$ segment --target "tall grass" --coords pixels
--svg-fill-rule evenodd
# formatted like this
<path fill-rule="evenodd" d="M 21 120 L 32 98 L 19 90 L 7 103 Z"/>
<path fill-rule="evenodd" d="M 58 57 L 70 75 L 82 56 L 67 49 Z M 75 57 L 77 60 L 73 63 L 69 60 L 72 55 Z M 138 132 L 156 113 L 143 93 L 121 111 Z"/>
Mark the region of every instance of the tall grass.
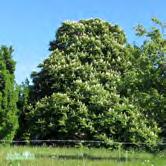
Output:
<path fill-rule="evenodd" d="M 91 148 L 93 149 L 83 148 L 70 148 L 40 147 L 20 146 L 1 146 L 0 149 L 0 165 L 3 166 L 9 166 L 7 165 L 14 166 L 166 166 L 166 158 L 165 156 L 166 152 L 162 152 L 157 154 L 152 154 L 144 152 L 126 151 L 120 149 L 116 151 L 114 151 L 106 149 L 97 149 Z M 24 158 L 26 159 L 20 158 L 21 159 L 15 158 L 16 154 L 21 156 L 21 155 L 26 153 L 27 154 L 31 154 L 35 157 L 33 158 Z M 12 156 L 14 158 L 11 160 Z M 10 159 L 7 157 L 10 156 Z"/>

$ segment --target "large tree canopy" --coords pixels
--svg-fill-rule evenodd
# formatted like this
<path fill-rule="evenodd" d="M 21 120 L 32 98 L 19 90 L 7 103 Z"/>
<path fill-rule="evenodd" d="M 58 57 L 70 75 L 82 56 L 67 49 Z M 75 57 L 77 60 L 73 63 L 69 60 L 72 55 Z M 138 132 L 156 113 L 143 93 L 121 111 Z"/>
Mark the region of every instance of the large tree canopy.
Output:
<path fill-rule="evenodd" d="M 90 20 L 82 20 L 78 22 L 65 22 L 59 29 L 56 34 L 56 40 L 50 43 L 50 50 L 52 50 L 52 55 L 38 66 L 42 69 L 39 73 L 33 73 L 32 76 L 37 100 L 47 95 L 48 96 L 54 92 L 63 92 L 67 91 L 70 85 L 70 90 L 74 82 L 79 79 L 83 81 L 89 81 L 94 79 L 99 78 L 99 83 L 104 84 L 107 86 L 107 82 L 115 75 L 118 77 L 125 67 L 126 56 L 124 47 L 125 47 L 126 42 L 125 36 L 122 30 L 116 25 L 111 25 L 107 22 L 102 21 L 98 19 Z"/>
<path fill-rule="evenodd" d="M 71 139 L 102 140 L 108 145 L 114 141 L 137 143 L 146 143 L 147 146 L 155 145 L 158 140 L 158 134 L 160 130 L 157 125 L 155 118 L 144 118 L 147 113 L 143 105 L 139 100 L 142 96 L 143 92 L 141 88 L 147 89 L 144 77 L 144 73 L 147 80 L 148 69 L 148 63 L 151 59 L 148 49 L 153 41 L 146 42 L 141 48 L 129 45 L 126 40 L 125 34 L 120 27 L 98 19 L 92 19 L 88 20 L 81 20 L 78 22 L 64 22 L 57 32 L 55 40 L 50 43 L 51 55 L 39 65 L 40 71 L 32 73 L 33 85 L 31 89 L 30 96 L 31 103 L 27 108 L 27 123 L 30 127 L 25 131 L 25 135 L 29 134 L 31 139 Z M 142 67 L 145 62 L 147 71 Z"/>

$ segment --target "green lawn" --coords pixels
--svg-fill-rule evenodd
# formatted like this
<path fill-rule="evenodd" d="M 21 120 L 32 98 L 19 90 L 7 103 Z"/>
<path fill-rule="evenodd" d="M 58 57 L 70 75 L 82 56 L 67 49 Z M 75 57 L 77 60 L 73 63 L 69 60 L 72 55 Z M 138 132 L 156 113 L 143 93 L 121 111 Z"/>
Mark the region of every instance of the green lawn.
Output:
<path fill-rule="evenodd" d="M 120 150 L 114 151 L 103 149 L 99 149 L 77 148 L 66 148 L 44 147 L 37 147 L 17 146 L 13 147 L 5 146 L 6 147 L 1 146 L 0 149 L 0 166 L 7 166 L 5 165 L 14 166 L 166 166 L 166 153 L 162 152 L 157 154 L 151 154 L 143 152 L 139 152 L 129 151 L 128 152 Z"/>

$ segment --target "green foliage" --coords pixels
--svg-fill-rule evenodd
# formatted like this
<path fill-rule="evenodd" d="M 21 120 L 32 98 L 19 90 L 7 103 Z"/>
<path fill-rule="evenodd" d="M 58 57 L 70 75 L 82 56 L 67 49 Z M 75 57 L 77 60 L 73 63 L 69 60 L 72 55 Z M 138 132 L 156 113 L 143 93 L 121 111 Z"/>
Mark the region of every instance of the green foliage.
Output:
<path fill-rule="evenodd" d="M 124 70 L 126 60 L 124 47 L 125 45 L 125 36 L 122 30 L 116 25 L 110 25 L 109 23 L 102 21 L 98 19 L 90 20 L 82 20 L 77 23 L 73 22 L 65 22 L 59 29 L 56 35 L 56 40 L 50 43 L 50 49 L 53 51 L 48 59 L 38 66 L 42 69 L 39 73 L 33 73 L 32 75 L 34 86 L 34 100 L 38 100 L 45 96 L 49 96 L 54 92 L 66 92 L 66 90 L 71 89 L 75 81 L 80 79 L 84 81 L 94 79 L 101 79 L 98 81 L 102 82 L 107 83 L 109 78 L 110 73 L 117 75 Z M 103 73 L 107 73 L 106 78 L 102 78 L 105 74 Z"/>
<path fill-rule="evenodd" d="M 30 86 L 29 81 L 27 78 L 21 85 L 17 85 L 18 96 L 17 107 L 19 110 L 18 114 L 18 118 L 19 128 L 18 127 L 15 137 L 13 138 L 17 140 L 20 139 L 26 139 L 26 137 L 27 137 L 25 133 L 26 133 L 27 128 L 28 124 L 26 116 L 28 109 L 27 110 L 29 103 L 30 105 L 30 91 L 31 87 Z"/>
<path fill-rule="evenodd" d="M 42 139 L 61 139 L 63 136 L 63 139 L 67 138 L 69 139 L 73 139 L 81 134 L 87 130 L 88 130 L 88 126 L 90 125 L 88 121 L 88 111 L 85 105 L 78 101 L 73 100 L 69 98 L 66 94 L 57 93 L 53 93 L 50 97 L 46 97 L 37 102 L 34 109 L 33 108 L 29 115 L 30 116 L 31 128 L 30 130 L 32 139 L 33 138 Z"/>
<path fill-rule="evenodd" d="M 139 32 L 145 36 L 145 41 L 140 47 L 134 46 L 127 49 L 131 54 L 130 59 L 131 63 L 128 67 L 121 83 L 121 96 L 124 96 L 128 98 L 139 108 L 141 108 L 142 112 L 146 118 L 151 120 L 156 121 L 161 129 L 160 137 L 164 138 L 166 137 L 165 118 L 166 114 L 165 111 L 166 111 L 165 107 L 166 103 L 166 66 L 165 68 L 166 60 L 166 40 L 163 33 L 158 28 L 154 27 L 149 31 L 145 30 L 143 34 L 141 29 Z M 160 21 L 155 18 L 152 19 L 162 31 L 163 25 Z M 142 26 L 140 26 L 144 29 L 146 29 Z"/>
<path fill-rule="evenodd" d="M 13 51 L 11 47 L 9 48 L 2 46 L 0 49 L 0 139 L 9 140 L 10 142 L 13 138 L 15 134 L 16 128 L 17 130 L 17 106 L 16 108 L 17 96 L 16 91 L 14 85 L 14 77 L 15 63 L 12 59 L 12 57 L 11 55 Z"/>
<path fill-rule="evenodd" d="M 23 135 L 28 135 L 32 139 L 72 139 L 101 140 L 105 142 L 105 146 L 110 146 L 111 142 L 118 141 L 134 143 L 134 144 L 145 143 L 147 147 L 152 147 L 156 145 L 158 140 L 158 135 L 160 131 L 156 122 L 158 121 L 152 112 L 157 108 L 154 103 L 162 98 L 164 106 L 164 99 L 160 94 L 164 95 L 163 88 L 165 88 L 165 71 L 163 67 L 163 58 L 162 54 L 163 46 L 165 40 L 161 38 L 161 35 L 157 29 L 153 29 L 153 31 L 148 32 L 141 26 L 137 29 L 140 35 L 145 35 L 149 38 L 141 47 L 129 45 L 126 41 L 124 33 L 117 25 L 113 25 L 99 19 L 92 19 L 88 20 L 82 20 L 78 22 L 65 22 L 58 30 L 56 34 L 56 40 L 50 42 L 51 55 L 39 65 L 40 71 L 32 73 L 33 86 L 30 89 L 31 91 L 29 99 L 30 103 L 26 107 L 26 111 L 25 115 L 27 120 L 28 128 Z M 157 80 L 160 75 L 160 81 Z"/>

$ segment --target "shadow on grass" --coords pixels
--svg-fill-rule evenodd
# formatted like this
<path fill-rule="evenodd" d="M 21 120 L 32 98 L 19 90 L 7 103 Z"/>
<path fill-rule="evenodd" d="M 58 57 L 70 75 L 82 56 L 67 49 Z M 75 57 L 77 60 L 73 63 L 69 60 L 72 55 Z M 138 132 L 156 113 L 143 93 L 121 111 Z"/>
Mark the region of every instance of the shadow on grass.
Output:
<path fill-rule="evenodd" d="M 85 153 L 81 155 L 51 155 L 43 154 L 45 155 L 39 154 L 34 156 L 37 158 L 49 158 L 59 160 L 84 160 L 82 159 L 89 160 L 98 160 L 96 161 L 102 160 L 100 161 L 105 160 L 110 160 L 122 162 L 129 161 L 141 160 L 141 161 L 146 159 L 147 158 L 143 159 L 145 158 L 139 158 L 133 157 L 135 158 L 125 157 L 111 157 L 113 156 L 105 157 L 95 156 L 89 155 Z"/>

